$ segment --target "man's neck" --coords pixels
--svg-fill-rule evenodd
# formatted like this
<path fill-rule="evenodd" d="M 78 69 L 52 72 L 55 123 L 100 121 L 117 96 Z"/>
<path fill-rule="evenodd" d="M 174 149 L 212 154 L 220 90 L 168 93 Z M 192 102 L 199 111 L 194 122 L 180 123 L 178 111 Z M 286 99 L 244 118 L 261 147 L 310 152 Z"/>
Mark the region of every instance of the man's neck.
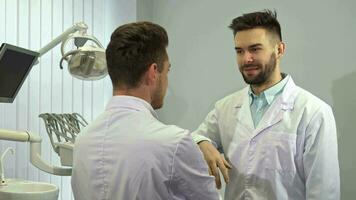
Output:
<path fill-rule="evenodd" d="M 148 93 L 148 88 L 141 87 L 133 88 L 126 88 L 122 87 L 118 89 L 115 89 L 113 92 L 113 96 L 121 95 L 132 96 L 143 99 L 144 100 L 151 104 L 151 97 L 149 91 Z"/>
<path fill-rule="evenodd" d="M 266 82 L 260 85 L 251 85 L 251 88 L 254 94 L 258 96 L 260 94 L 269 88 L 270 88 L 282 80 L 282 78 L 281 73 L 276 73 L 270 77 Z"/>

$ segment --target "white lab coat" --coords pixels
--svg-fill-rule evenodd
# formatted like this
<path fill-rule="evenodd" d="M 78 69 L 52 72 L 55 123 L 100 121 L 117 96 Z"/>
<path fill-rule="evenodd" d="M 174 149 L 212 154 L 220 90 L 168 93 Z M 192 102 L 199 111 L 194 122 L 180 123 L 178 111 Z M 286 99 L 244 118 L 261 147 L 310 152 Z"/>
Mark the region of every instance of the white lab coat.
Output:
<path fill-rule="evenodd" d="M 219 196 L 215 186 L 214 177 L 208 175 L 208 168 L 200 151 L 188 131 L 173 125 L 165 125 L 156 119 L 156 114 L 151 105 L 145 101 L 136 97 L 119 95 L 112 97 L 104 113 L 83 130 L 76 140 L 73 157 L 72 187 L 75 200 L 166 200 L 170 199 L 179 200 L 217 200 Z"/>
<path fill-rule="evenodd" d="M 274 100 L 255 129 L 251 116 L 248 94 L 248 87 L 224 98 L 216 103 L 215 107 L 208 115 L 205 120 L 195 132 L 193 137 L 196 142 L 203 140 L 204 136 L 212 140 L 217 146 L 220 151 L 224 153 L 233 166 L 229 173 L 230 181 L 226 186 L 225 199 L 230 200 L 250 199 L 293 200 L 313 199 L 324 200 L 338 200 L 340 196 L 340 186 L 337 139 L 335 121 L 330 106 L 308 92 L 295 85 L 290 76 L 281 95 Z"/>

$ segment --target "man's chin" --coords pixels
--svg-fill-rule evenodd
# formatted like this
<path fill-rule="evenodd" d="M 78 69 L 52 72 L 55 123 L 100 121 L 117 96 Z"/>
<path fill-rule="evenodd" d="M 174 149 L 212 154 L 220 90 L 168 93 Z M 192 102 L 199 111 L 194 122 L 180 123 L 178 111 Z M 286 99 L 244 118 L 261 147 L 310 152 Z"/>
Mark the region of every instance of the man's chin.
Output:
<path fill-rule="evenodd" d="M 244 78 L 244 80 L 247 84 L 252 85 L 260 85 L 264 83 L 265 81 L 264 80 L 260 80 L 256 78 L 252 79 L 248 79 Z"/>
<path fill-rule="evenodd" d="M 158 106 L 153 107 L 154 110 L 157 110 L 162 108 L 164 106 L 162 105 Z"/>
<path fill-rule="evenodd" d="M 248 84 L 254 84 L 256 81 L 256 76 L 245 76 L 243 77 L 245 82 Z"/>
<path fill-rule="evenodd" d="M 162 108 L 163 106 L 163 102 L 157 103 L 159 102 L 152 104 L 153 109 L 157 110 L 158 109 Z"/>

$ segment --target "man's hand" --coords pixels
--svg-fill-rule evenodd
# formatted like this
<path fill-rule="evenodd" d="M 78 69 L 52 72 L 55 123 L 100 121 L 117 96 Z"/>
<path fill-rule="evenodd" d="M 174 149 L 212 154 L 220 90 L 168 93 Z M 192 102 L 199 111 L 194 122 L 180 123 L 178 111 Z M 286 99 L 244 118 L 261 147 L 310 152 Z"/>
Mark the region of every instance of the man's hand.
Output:
<path fill-rule="evenodd" d="M 219 189 L 221 188 L 221 181 L 220 179 L 219 168 L 222 173 L 225 181 L 227 184 L 229 180 L 228 173 L 228 169 L 231 169 L 232 167 L 225 159 L 215 147 L 208 141 L 203 141 L 198 144 L 200 148 L 209 167 L 209 174 L 215 176 L 216 187 Z"/>

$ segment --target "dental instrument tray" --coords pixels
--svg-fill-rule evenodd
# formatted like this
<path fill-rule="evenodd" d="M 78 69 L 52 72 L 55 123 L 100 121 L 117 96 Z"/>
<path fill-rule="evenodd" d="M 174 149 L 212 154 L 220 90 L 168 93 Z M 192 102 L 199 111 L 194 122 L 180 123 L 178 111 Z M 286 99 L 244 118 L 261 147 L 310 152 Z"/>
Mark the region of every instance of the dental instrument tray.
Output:
<path fill-rule="evenodd" d="M 46 130 L 50 139 L 51 144 L 54 150 L 59 156 L 61 160 L 61 164 L 65 166 L 72 166 L 72 153 L 75 141 L 76 136 L 78 135 L 82 128 L 88 124 L 84 118 L 78 113 L 67 114 L 43 113 L 38 116 L 43 119 L 46 127 Z"/>

